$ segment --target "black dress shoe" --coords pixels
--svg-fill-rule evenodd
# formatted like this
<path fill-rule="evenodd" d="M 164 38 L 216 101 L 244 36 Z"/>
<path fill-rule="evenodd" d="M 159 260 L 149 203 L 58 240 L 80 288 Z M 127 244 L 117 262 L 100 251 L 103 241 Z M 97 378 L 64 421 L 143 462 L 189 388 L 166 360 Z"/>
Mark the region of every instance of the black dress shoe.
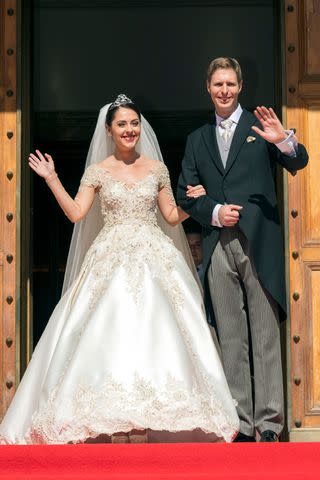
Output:
<path fill-rule="evenodd" d="M 276 433 L 271 430 L 267 430 L 261 433 L 260 442 L 278 442 L 279 440 L 279 439 Z"/>
<path fill-rule="evenodd" d="M 246 435 L 241 432 L 240 431 L 234 440 L 234 442 L 256 442 L 256 441 L 255 437 Z"/>

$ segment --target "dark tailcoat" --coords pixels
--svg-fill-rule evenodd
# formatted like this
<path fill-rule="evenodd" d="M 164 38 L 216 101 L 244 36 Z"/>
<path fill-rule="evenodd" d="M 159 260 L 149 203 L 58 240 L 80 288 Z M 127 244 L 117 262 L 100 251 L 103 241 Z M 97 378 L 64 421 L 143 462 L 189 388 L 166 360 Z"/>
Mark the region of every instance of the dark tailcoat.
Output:
<path fill-rule="evenodd" d="M 291 173 L 307 165 L 308 156 L 304 146 L 299 144 L 296 158 L 282 154 L 276 146 L 267 142 L 250 128 L 254 125 L 261 127 L 255 116 L 244 109 L 234 133 L 226 166 L 223 167 L 216 138 L 215 123 L 205 125 L 188 136 L 185 153 L 182 164 L 182 171 L 178 184 L 178 202 L 182 208 L 203 226 L 203 239 L 204 267 L 206 271 L 220 234 L 220 228 L 211 226 L 213 208 L 218 204 L 236 204 L 244 207 L 240 214 L 239 227 L 248 239 L 251 252 L 260 281 L 278 303 L 283 313 L 282 318 L 286 313 L 286 295 L 285 291 L 283 243 L 275 190 L 274 175 L 276 163 L 280 164 Z M 201 184 L 205 187 L 207 195 L 194 199 L 186 197 L 186 188 L 188 184 L 193 185 Z M 254 137 L 255 141 L 249 141 L 248 136 Z"/>

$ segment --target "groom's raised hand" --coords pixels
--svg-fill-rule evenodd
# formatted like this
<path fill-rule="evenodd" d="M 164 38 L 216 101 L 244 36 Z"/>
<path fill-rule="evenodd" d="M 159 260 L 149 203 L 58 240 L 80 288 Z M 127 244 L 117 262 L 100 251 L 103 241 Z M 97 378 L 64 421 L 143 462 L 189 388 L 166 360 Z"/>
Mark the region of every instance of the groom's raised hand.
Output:
<path fill-rule="evenodd" d="M 268 142 L 276 144 L 281 142 L 287 138 L 287 134 L 284 129 L 280 121 L 275 113 L 272 108 L 267 108 L 263 106 L 258 107 L 254 110 L 254 114 L 261 124 L 262 129 L 255 126 L 251 126 L 253 130 Z"/>

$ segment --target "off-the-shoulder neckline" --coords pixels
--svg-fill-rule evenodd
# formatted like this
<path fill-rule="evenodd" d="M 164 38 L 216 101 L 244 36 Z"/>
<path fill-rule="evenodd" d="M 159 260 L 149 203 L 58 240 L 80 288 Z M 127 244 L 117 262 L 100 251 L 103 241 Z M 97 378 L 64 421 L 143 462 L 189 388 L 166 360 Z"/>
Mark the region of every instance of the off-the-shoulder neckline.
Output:
<path fill-rule="evenodd" d="M 150 177 L 155 176 L 155 172 L 153 171 L 134 181 L 128 182 L 126 182 L 113 176 L 109 170 L 96 164 L 91 165 L 96 168 L 96 169 L 101 171 L 107 175 L 115 182 L 122 185 L 123 186 L 129 190 L 133 188 L 149 178 Z M 163 163 L 159 161 L 159 165 Z"/>

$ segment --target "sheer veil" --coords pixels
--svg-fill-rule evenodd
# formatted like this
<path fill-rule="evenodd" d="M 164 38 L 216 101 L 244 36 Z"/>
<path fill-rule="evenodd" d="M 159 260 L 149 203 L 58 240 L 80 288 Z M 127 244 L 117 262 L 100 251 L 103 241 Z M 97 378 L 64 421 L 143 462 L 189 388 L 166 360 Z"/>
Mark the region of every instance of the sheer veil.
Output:
<path fill-rule="evenodd" d="M 79 273 L 83 261 L 86 253 L 91 244 L 99 232 L 103 225 L 98 196 L 96 195 L 94 202 L 89 212 L 86 217 L 74 226 L 67 262 L 62 293 L 63 295 L 71 285 Z M 112 138 L 106 135 L 105 124 L 106 114 L 111 104 L 106 104 L 100 111 L 95 130 L 91 142 L 87 156 L 85 168 L 95 163 L 100 162 L 113 153 L 114 149 Z M 168 225 L 158 210 L 158 223 L 166 235 L 172 239 L 176 247 L 181 251 L 185 258 L 199 285 L 198 277 L 185 234 L 181 225 L 173 226 Z M 147 157 L 163 162 L 163 159 L 156 135 L 147 120 L 142 116 L 141 121 L 141 134 L 137 149 L 139 152 Z"/>

